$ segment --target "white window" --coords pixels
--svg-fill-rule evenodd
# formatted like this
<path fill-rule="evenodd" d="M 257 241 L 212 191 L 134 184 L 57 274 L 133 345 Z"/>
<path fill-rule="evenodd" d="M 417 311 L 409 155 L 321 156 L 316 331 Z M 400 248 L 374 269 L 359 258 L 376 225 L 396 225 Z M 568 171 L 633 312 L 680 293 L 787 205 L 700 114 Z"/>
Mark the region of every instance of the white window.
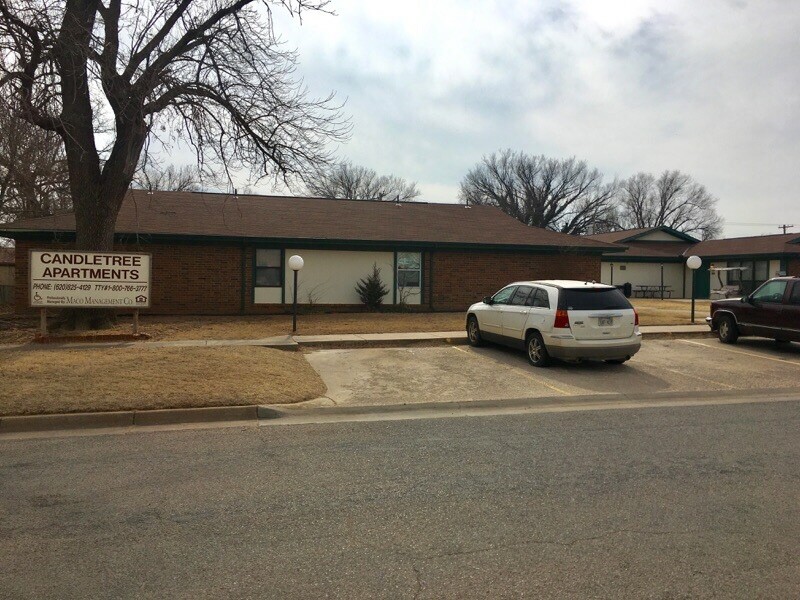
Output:
<path fill-rule="evenodd" d="M 422 280 L 421 265 L 421 254 L 412 252 L 399 252 L 397 255 L 397 288 L 420 288 Z"/>

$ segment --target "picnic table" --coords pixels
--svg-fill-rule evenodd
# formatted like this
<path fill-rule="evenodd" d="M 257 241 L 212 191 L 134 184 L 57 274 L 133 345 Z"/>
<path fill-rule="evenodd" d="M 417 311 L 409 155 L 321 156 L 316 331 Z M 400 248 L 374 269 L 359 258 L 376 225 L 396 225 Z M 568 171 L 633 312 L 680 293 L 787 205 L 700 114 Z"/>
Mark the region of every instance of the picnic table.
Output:
<path fill-rule="evenodd" d="M 634 297 L 647 298 L 651 298 L 662 297 L 671 298 L 672 290 L 672 286 L 652 285 L 635 285 L 633 292 Z"/>

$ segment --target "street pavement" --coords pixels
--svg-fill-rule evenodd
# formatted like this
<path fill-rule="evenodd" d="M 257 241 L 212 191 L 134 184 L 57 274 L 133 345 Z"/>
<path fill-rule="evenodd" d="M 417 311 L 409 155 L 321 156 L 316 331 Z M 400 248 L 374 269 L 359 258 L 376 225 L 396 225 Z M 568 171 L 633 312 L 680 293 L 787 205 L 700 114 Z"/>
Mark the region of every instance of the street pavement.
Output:
<path fill-rule="evenodd" d="M 800 589 L 800 402 L 785 402 L 400 421 L 233 428 L 0 441 L 0 598 L 796 598 Z"/>

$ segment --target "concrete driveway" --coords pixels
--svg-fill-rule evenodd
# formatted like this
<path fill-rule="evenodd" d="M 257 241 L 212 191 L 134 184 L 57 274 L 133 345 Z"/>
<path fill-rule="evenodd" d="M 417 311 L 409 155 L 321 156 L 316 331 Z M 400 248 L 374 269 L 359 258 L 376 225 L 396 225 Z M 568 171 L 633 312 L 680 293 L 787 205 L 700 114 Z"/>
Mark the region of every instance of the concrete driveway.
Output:
<path fill-rule="evenodd" d="M 326 398 L 312 401 L 311 405 L 372 405 L 546 397 L 600 394 L 782 389 L 796 389 L 800 380 L 800 344 L 779 349 L 769 340 L 742 340 L 735 346 L 723 345 L 713 339 L 646 340 L 639 354 L 623 366 L 592 362 L 577 364 L 555 363 L 545 370 L 530 367 L 523 353 L 493 346 L 474 348 L 466 346 L 420 347 L 313 351 L 307 355 L 309 362 L 318 371 L 328 388 Z"/>

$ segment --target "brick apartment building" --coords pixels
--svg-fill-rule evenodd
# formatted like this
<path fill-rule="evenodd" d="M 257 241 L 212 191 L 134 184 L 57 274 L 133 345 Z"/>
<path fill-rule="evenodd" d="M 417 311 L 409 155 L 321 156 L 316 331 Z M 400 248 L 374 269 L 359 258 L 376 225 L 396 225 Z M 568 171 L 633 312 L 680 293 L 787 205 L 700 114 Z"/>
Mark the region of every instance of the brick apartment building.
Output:
<path fill-rule="evenodd" d="M 298 302 L 323 309 L 352 310 L 361 307 L 354 285 L 377 265 L 389 291 L 383 303 L 430 311 L 461 310 L 512 281 L 551 278 L 600 280 L 602 254 L 617 249 L 613 244 L 526 226 L 493 207 L 415 202 L 380 202 L 204 193 L 130 191 L 117 220 L 115 250 L 151 253 L 152 257 L 152 308 L 147 311 L 154 314 L 249 314 L 286 312 L 291 306 L 293 282 L 287 259 L 297 253 L 306 261 L 298 282 Z M 30 249 L 69 248 L 74 242 L 74 217 L 70 213 L 0 225 L 0 235 L 16 240 L 15 306 L 17 311 L 28 310 L 28 260 Z"/>

